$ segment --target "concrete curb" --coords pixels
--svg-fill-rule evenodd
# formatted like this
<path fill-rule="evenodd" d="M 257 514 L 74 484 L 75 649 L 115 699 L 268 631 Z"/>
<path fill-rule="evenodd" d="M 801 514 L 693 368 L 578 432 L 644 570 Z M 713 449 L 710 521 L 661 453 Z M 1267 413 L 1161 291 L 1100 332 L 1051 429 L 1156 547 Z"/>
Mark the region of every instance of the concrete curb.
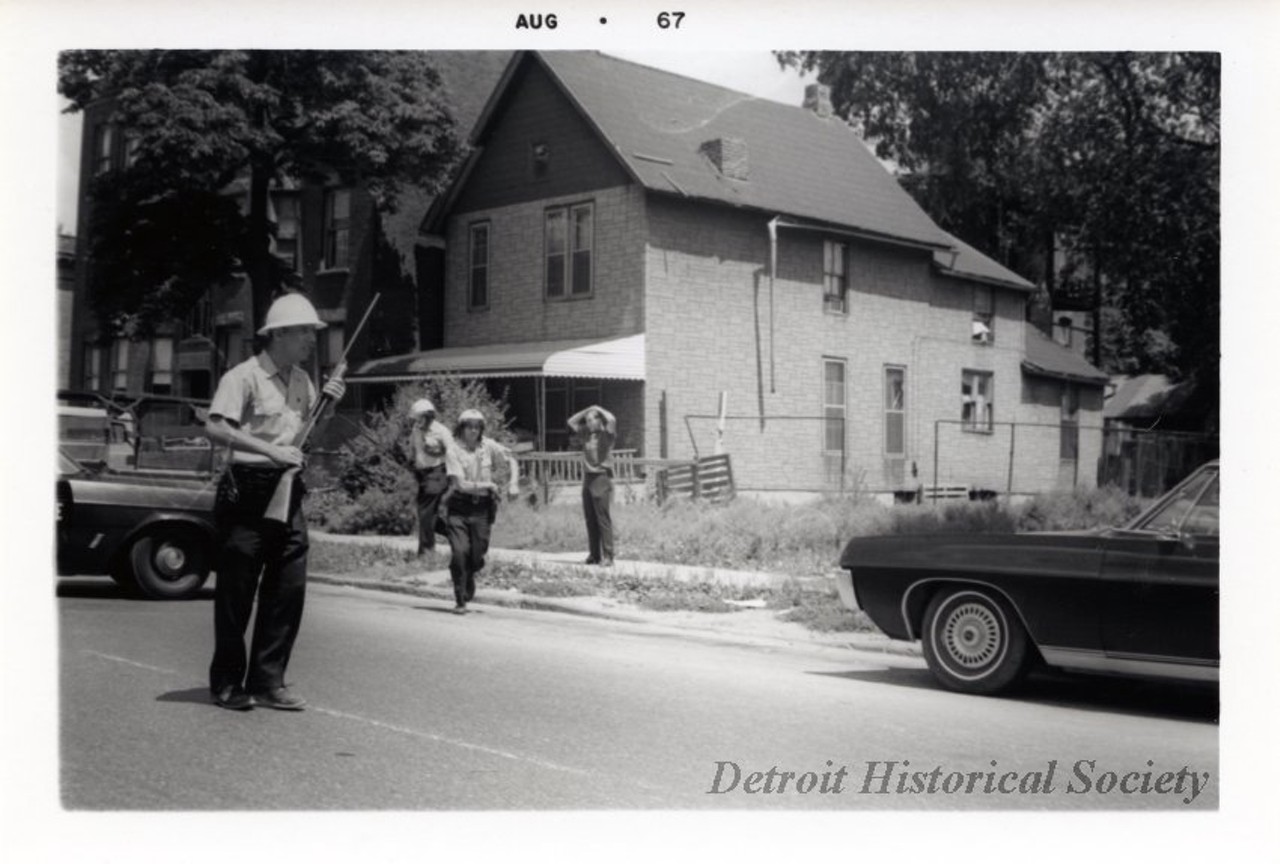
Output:
<path fill-rule="evenodd" d="M 672 617 L 662 618 L 663 613 L 631 614 L 603 610 L 572 601 L 535 597 L 506 589 L 479 590 L 472 603 L 510 608 L 526 609 L 645 625 L 658 625 L 701 634 L 713 634 L 720 638 L 748 644 L 767 644 L 843 649 L 905 657 L 921 657 L 918 644 L 893 640 L 876 633 L 825 633 L 803 630 L 801 626 L 778 622 L 780 630 L 789 626 L 797 628 L 795 636 L 744 632 L 733 619 L 734 613 L 688 613 L 701 615 L 696 622 Z M 422 582 L 397 582 L 323 573 L 309 573 L 308 580 L 318 583 L 435 599 L 451 602 L 453 598 L 452 587 L 438 587 Z"/>

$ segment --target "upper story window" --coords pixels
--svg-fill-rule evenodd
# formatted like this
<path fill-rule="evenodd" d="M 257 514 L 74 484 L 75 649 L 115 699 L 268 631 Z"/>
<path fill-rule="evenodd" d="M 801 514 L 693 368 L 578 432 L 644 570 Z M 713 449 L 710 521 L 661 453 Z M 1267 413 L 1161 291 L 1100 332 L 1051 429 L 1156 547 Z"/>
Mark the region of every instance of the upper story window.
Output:
<path fill-rule="evenodd" d="M 192 306 L 187 315 L 185 331 L 186 336 L 201 336 L 208 337 L 212 335 L 213 329 L 213 319 L 212 300 L 209 292 L 205 292 Z"/>
<path fill-rule="evenodd" d="M 993 395 L 993 376 L 991 372 L 964 370 L 962 374 L 962 427 L 965 431 L 989 433 L 993 431 L 994 414 Z"/>
<path fill-rule="evenodd" d="M 128 385 L 129 343 L 127 339 L 116 339 L 113 344 L 112 353 L 112 390 L 126 390 Z"/>
<path fill-rule="evenodd" d="M 272 197 L 276 225 L 274 254 L 295 272 L 300 270 L 300 210 L 298 196 L 293 193 L 278 193 Z"/>
<path fill-rule="evenodd" d="M 545 141 L 536 141 L 531 144 L 530 151 L 530 169 L 532 178 L 538 180 L 546 178 L 549 172 L 550 156 L 550 147 Z"/>
<path fill-rule="evenodd" d="M 993 289 L 988 286 L 973 286 L 973 297 L 972 341 L 976 344 L 991 345 L 994 341 L 994 298 Z"/>
<path fill-rule="evenodd" d="M 885 401 L 885 426 L 884 449 L 885 455 L 892 457 L 905 457 L 905 369 L 901 367 L 886 366 L 885 371 L 884 393 Z"/>
<path fill-rule="evenodd" d="M 86 343 L 84 365 L 85 376 L 84 377 L 86 390 L 97 392 L 101 388 L 102 348 Z"/>
<path fill-rule="evenodd" d="M 158 394 L 168 394 L 172 392 L 174 361 L 174 343 L 172 338 L 155 338 L 152 343 L 151 358 L 151 379 L 150 392 Z"/>
<path fill-rule="evenodd" d="M 95 126 L 93 136 L 93 174 L 97 176 L 108 172 L 112 167 L 112 153 L 114 145 L 115 131 L 113 126 L 107 123 L 100 123 Z"/>
<path fill-rule="evenodd" d="M 1060 459 L 1067 461 L 1076 461 L 1079 456 L 1079 425 L 1080 391 L 1076 383 L 1064 382 L 1062 386 L 1060 414 Z"/>
<path fill-rule="evenodd" d="M 593 205 L 588 203 L 546 210 L 545 235 L 545 294 L 550 299 L 591 295 L 593 279 Z"/>
<path fill-rule="evenodd" d="M 349 250 L 350 228 L 351 190 L 344 188 L 327 190 L 325 194 L 324 239 L 324 269 L 346 268 L 350 266 Z"/>
<path fill-rule="evenodd" d="M 488 290 L 490 222 L 479 222 L 471 225 L 469 231 L 469 252 L 468 309 L 486 309 L 489 304 Z"/>
<path fill-rule="evenodd" d="M 847 248 L 846 244 L 829 241 L 824 241 L 823 247 L 824 253 L 824 288 L 823 305 L 824 311 L 843 314 L 848 312 L 846 266 Z"/>

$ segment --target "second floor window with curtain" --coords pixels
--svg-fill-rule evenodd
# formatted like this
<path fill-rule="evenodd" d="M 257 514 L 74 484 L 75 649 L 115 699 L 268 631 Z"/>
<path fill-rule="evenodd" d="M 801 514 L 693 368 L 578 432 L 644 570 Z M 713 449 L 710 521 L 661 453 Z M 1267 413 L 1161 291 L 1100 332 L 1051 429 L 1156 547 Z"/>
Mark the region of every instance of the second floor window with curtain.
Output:
<path fill-rule="evenodd" d="M 333 189 L 326 192 L 325 201 L 324 246 L 324 265 L 326 269 L 349 268 L 350 261 L 349 252 L 351 193 L 349 189 Z"/>
<path fill-rule="evenodd" d="M 545 256 L 545 293 L 548 298 L 557 299 L 572 296 L 591 295 L 593 283 L 593 207 L 590 203 L 550 209 L 546 213 L 544 242 Z"/>
<path fill-rule="evenodd" d="M 847 297 L 846 258 L 847 248 L 845 244 L 824 240 L 824 311 L 843 314 L 848 311 Z"/>
<path fill-rule="evenodd" d="M 973 291 L 973 313 L 971 337 L 975 344 L 989 345 L 994 343 L 994 298 L 993 289 L 987 286 L 974 286 Z"/>

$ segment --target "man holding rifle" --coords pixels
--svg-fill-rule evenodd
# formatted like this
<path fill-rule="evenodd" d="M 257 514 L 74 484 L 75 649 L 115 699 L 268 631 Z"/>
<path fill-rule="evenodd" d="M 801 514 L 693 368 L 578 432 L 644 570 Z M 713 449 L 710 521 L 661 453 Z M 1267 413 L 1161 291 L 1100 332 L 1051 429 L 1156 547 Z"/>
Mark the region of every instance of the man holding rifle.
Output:
<path fill-rule="evenodd" d="M 215 514 L 217 533 L 215 613 L 215 650 L 209 673 L 213 702 L 224 709 L 247 710 L 256 704 L 282 710 L 302 710 L 306 701 L 290 692 L 283 677 L 301 623 L 306 581 L 308 534 L 301 506 L 305 439 L 323 414 L 329 414 L 345 392 L 342 362 L 324 387 L 321 400 L 302 365 L 314 351 L 317 330 L 325 327 L 311 303 L 302 294 L 288 293 L 273 301 L 259 334 L 269 339 L 264 351 L 225 372 L 210 407 L 206 431 L 215 446 L 226 444 L 230 460 L 219 484 Z M 244 639 L 257 593 L 258 609 L 250 651 L 246 654 Z"/>

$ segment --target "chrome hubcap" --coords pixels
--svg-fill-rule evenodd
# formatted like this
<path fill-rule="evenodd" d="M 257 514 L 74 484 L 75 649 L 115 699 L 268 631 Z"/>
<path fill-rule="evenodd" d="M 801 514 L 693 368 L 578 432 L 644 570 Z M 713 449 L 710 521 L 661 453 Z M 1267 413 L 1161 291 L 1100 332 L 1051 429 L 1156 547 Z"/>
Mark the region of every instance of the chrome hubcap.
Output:
<path fill-rule="evenodd" d="M 949 655 L 958 663 L 967 668 L 979 667 L 991 661 L 1000 649 L 1002 638 L 1000 621 L 991 609 L 984 605 L 976 603 L 965 603 L 954 609 L 946 619 L 943 629 L 943 642 Z"/>
<path fill-rule="evenodd" d="M 154 557 L 157 566 L 165 576 L 174 577 L 182 575 L 186 560 L 186 554 L 181 547 L 166 543 L 159 548 Z"/>

